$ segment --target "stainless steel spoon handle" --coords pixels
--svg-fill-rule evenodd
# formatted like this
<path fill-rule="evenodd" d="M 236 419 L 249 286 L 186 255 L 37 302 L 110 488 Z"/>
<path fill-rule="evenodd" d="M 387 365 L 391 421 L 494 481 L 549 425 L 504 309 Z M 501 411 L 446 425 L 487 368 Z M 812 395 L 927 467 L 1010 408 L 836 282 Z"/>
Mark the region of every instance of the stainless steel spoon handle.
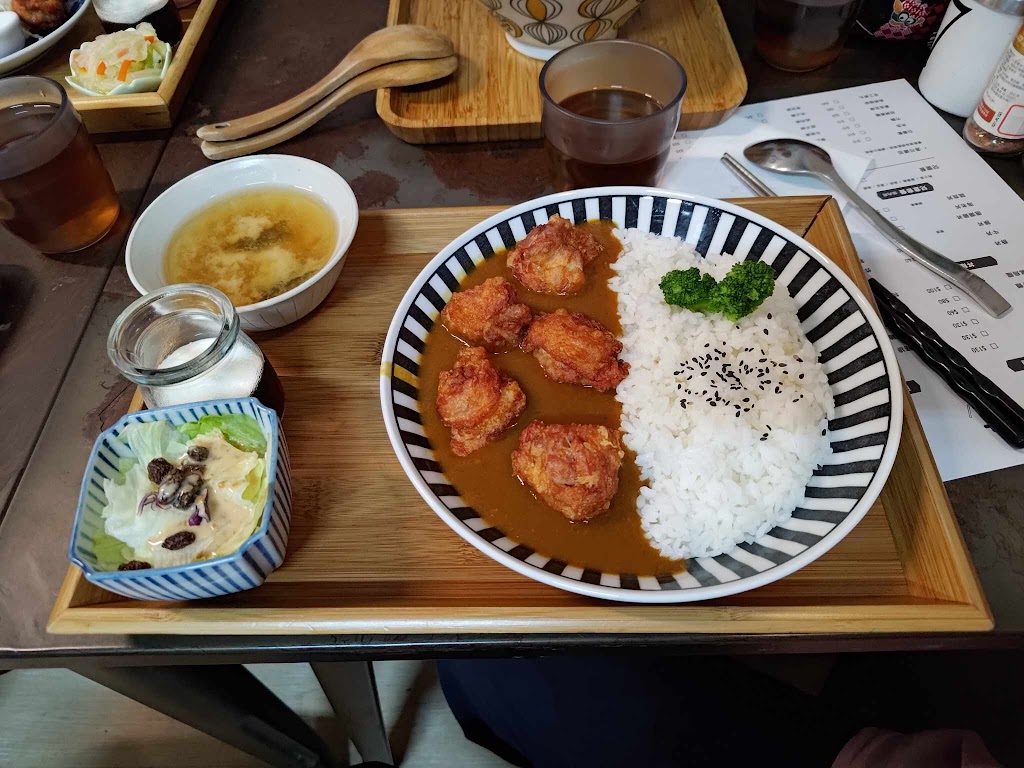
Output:
<path fill-rule="evenodd" d="M 982 278 L 959 264 L 931 249 L 904 233 L 878 212 L 843 180 L 839 174 L 834 172 L 818 171 L 814 174 L 829 182 L 851 202 L 882 234 L 908 256 L 961 290 L 973 299 L 990 314 L 998 319 L 1012 310 L 1011 304 L 994 288 Z"/>

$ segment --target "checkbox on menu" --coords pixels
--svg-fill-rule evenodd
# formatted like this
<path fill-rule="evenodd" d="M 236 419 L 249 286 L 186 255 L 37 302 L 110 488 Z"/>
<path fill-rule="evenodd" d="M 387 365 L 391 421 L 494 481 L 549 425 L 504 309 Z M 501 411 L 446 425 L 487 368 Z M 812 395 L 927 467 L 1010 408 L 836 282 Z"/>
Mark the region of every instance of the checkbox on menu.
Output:
<path fill-rule="evenodd" d="M 997 343 L 992 343 L 988 346 L 990 346 L 990 349 L 997 349 L 999 348 Z"/>
<path fill-rule="evenodd" d="M 951 290 L 952 288 L 953 287 L 949 284 L 945 284 L 944 287 L 945 290 Z"/>
<path fill-rule="evenodd" d="M 961 297 L 959 296 L 953 296 L 953 300 L 954 302 L 958 302 L 961 301 Z"/>
<path fill-rule="evenodd" d="M 982 337 L 987 337 L 989 334 L 989 332 L 983 330 L 983 331 L 979 332 Z"/>
<path fill-rule="evenodd" d="M 977 319 L 971 319 L 970 323 L 971 322 L 973 324 L 978 324 L 981 322 Z"/>

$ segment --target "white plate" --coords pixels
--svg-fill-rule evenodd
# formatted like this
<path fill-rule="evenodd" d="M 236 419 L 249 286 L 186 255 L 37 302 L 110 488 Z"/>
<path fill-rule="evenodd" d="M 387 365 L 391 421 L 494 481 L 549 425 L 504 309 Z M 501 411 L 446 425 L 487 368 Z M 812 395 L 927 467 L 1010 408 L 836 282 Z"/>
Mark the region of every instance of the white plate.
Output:
<path fill-rule="evenodd" d="M 555 194 L 512 207 L 475 226 L 449 244 L 421 271 L 398 307 L 385 341 L 379 389 L 388 436 L 407 476 L 427 503 L 456 533 L 491 558 L 528 577 L 565 590 L 601 598 L 640 603 L 673 603 L 717 598 L 757 588 L 794 572 L 826 553 L 860 521 L 879 494 L 891 470 L 899 444 L 903 410 L 901 378 L 887 334 L 870 304 L 849 278 L 814 246 L 771 220 L 720 200 L 641 187 L 607 187 Z M 549 558 L 524 543 L 511 540 L 468 506 L 451 486 L 422 432 L 417 381 L 419 358 L 439 312 L 462 275 L 475 269 L 472 255 L 494 258 L 494 243 L 510 249 L 516 242 L 515 232 L 528 232 L 555 212 L 577 224 L 596 216 L 612 220 L 620 227 L 680 237 L 704 254 L 713 240 L 724 252 L 769 262 L 796 301 L 802 328 L 818 352 L 836 399 L 838 416 L 829 423 L 833 454 L 812 479 L 792 519 L 750 544 L 742 544 L 721 556 L 688 560 L 686 572 L 655 574 L 604 573 Z M 842 320 L 843 335 L 831 332 Z M 830 313 L 816 311 L 827 304 Z"/>

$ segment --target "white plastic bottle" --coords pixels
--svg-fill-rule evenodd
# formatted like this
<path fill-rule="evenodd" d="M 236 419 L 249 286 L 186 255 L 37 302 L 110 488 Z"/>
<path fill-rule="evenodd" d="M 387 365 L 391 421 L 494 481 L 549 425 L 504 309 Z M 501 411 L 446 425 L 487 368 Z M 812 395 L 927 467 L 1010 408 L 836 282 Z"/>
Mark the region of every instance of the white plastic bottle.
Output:
<path fill-rule="evenodd" d="M 952 0 L 932 41 L 932 51 L 919 80 L 919 88 L 923 96 L 936 107 L 961 117 L 966 117 L 972 114 L 1001 57 L 1020 27 L 1024 11 L 1024 0 Z"/>

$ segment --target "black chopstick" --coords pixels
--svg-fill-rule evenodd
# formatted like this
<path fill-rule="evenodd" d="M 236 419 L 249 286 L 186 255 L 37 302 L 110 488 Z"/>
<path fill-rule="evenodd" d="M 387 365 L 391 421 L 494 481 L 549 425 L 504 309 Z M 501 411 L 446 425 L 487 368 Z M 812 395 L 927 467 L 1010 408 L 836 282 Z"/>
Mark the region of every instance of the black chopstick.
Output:
<path fill-rule="evenodd" d="M 968 362 L 966 358 L 943 340 L 902 302 L 872 277 L 869 282 L 884 323 L 895 336 L 914 350 L 926 365 L 940 376 L 963 399 L 973 406 L 989 426 L 1005 441 L 1014 448 L 1024 448 L 1024 408 Z"/>

